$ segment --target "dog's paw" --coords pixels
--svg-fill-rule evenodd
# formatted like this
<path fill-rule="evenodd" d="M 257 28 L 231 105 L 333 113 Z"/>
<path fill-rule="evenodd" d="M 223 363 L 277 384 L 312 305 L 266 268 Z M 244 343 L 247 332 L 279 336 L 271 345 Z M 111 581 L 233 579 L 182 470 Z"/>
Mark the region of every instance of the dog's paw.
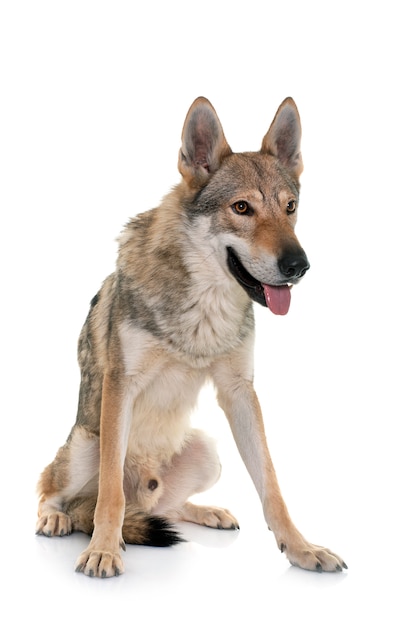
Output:
<path fill-rule="evenodd" d="M 49 537 L 69 535 L 72 531 L 72 524 L 69 516 L 62 512 L 57 512 L 39 517 L 36 526 L 36 534 L 42 534 Z"/>
<path fill-rule="evenodd" d="M 287 544 L 283 542 L 279 542 L 280 551 L 285 553 L 291 564 L 307 570 L 322 572 L 340 572 L 344 569 L 348 569 L 346 564 L 338 555 L 323 547 L 312 544 L 302 539 L 295 543 L 289 542 Z"/>
<path fill-rule="evenodd" d="M 76 572 L 81 572 L 90 577 L 110 578 L 108 577 L 118 576 L 124 572 L 124 566 L 119 551 L 109 552 L 88 549 L 81 553 L 76 562 L 75 569 Z"/>
<path fill-rule="evenodd" d="M 195 505 L 189 502 L 184 505 L 182 520 L 191 522 L 213 528 L 232 530 L 236 530 L 239 529 L 239 525 L 235 517 L 226 509 L 218 507 L 205 506 Z"/>

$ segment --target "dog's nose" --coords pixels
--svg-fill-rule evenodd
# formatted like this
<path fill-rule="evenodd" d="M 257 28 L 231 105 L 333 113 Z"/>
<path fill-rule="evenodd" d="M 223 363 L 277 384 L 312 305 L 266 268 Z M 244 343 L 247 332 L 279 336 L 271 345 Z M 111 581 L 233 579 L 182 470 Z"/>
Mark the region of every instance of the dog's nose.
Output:
<path fill-rule="evenodd" d="M 308 260 L 304 252 L 299 254 L 291 254 L 283 256 L 278 262 L 280 270 L 285 277 L 289 279 L 297 279 L 302 277 L 310 267 Z"/>

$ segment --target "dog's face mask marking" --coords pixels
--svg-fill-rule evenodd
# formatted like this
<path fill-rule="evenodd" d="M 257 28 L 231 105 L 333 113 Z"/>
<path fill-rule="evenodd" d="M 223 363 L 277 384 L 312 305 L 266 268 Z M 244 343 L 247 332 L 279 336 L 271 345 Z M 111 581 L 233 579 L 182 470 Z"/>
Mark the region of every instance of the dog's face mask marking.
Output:
<path fill-rule="evenodd" d="M 194 103 L 187 116 L 183 131 L 183 139 L 179 167 L 184 179 L 191 188 L 199 189 L 195 199 L 189 208 L 192 216 L 208 216 L 210 220 L 210 231 L 218 234 L 218 244 L 225 267 L 253 301 L 269 308 L 274 314 L 283 315 L 288 312 L 291 299 L 290 287 L 299 281 L 309 268 L 309 261 L 294 232 L 296 222 L 299 192 L 299 177 L 303 168 L 300 150 L 301 128 L 298 112 L 293 100 L 289 98 L 282 103 L 263 141 L 260 153 L 233 153 L 226 140 L 216 113 L 209 103 L 200 98 Z"/>

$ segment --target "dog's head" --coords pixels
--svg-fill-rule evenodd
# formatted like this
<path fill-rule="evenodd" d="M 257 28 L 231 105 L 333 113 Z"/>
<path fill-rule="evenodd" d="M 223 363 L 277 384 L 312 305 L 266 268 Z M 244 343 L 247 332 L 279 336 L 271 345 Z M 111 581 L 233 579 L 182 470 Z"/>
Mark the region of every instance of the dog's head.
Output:
<path fill-rule="evenodd" d="M 303 166 L 300 150 L 301 126 L 297 108 L 292 98 L 287 98 L 280 106 L 258 152 L 233 153 L 225 138 L 221 124 L 214 109 L 206 98 L 197 98 L 187 114 L 182 135 L 182 145 L 179 156 L 179 169 L 190 196 L 188 216 L 192 219 L 203 218 L 209 222 L 208 235 L 214 238 L 216 251 L 226 271 L 230 273 L 253 300 L 269 308 L 274 313 L 283 315 L 288 312 L 290 301 L 290 287 L 298 282 L 309 268 L 308 260 L 294 232 L 296 222 L 299 197 L 299 179 Z"/>

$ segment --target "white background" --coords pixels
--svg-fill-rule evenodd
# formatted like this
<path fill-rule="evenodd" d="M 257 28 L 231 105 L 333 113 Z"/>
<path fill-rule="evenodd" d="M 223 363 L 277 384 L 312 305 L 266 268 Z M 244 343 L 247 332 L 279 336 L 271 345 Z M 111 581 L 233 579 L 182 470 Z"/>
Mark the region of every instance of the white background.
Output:
<path fill-rule="evenodd" d="M 3 1 L 0 6 L 0 133 L 2 434 L 1 441 L 1 605 L 8 624 L 20 624 L 22 619 L 45 626 L 56 623 L 219 624 L 231 623 L 272 624 L 410 624 L 409 457 L 409 381 L 410 355 L 409 250 L 410 35 L 406 1 L 350 1 L 165 2 Z M 76 360 L 76 341 L 91 299 L 115 264 L 116 237 L 130 216 L 156 205 L 179 177 L 176 167 L 182 124 L 191 102 L 201 94 L 212 100 L 233 150 L 257 150 L 281 100 L 293 95 L 302 117 L 304 171 L 298 234 L 313 266 L 301 285 L 293 290 L 291 310 L 285 318 L 275 318 L 267 309 L 257 308 L 256 385 L 263 408 L 270 447 L 284 496 L 295 522 L 308 539 L 341 553 L 350 570 L 337 575 L 307 573 L 289 566 L 263 521 L 260 505 L 210 390 L 206 390 L 193 420 L 219 439 L 223 470 L 221 482 L 201 500 L 229 507 L 240 520 L 241 532 L 214 531 L 187 525 L 182 529 L 189 542 L 169 550 L 129 546 L 125 555 L 126 574 L 116 579 L 94 581 L 72 571 L 75 560 L 88 541 L 83 535 L 51 540 L 34 536 L 37 477 L 64 441 L 75 418 L 79 377 Z"/>

